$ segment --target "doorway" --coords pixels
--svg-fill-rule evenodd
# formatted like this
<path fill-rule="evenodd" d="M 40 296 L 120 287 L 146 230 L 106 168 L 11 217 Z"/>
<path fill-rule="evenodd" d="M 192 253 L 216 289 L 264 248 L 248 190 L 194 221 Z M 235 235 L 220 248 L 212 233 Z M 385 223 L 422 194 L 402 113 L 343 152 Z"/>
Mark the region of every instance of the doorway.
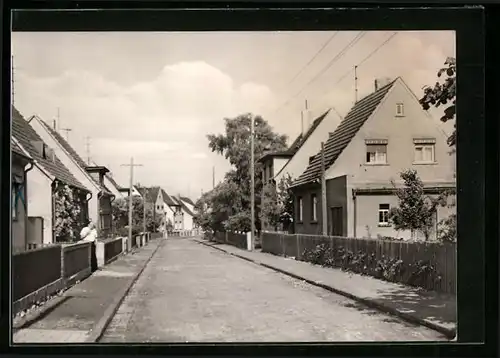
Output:
<path fill-rule="evenodd" d="M 331 216 L 330 235 L 333 236 L 343 236 L 343 208 L 341 207 L 332 207 L 330 208 Z"/>

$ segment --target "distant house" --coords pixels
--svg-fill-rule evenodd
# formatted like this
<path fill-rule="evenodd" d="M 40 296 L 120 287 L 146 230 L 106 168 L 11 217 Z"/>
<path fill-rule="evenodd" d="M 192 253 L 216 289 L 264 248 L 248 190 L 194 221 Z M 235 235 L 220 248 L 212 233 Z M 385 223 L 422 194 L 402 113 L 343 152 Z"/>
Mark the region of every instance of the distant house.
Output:
<path fill-rule="evenodd" d="M 33 169 L 34 165 L 33 159 L 28 153 L 21 149 L 15 141 L 11 141 L 12 164 L 11 183 L 11 219 L 12 223 L 11 228 L 12 246 L 14 251 L 24 251 L 28 246 L 28 225 L 29 227 L 27 212 L 27 172 Z"/>
<path fill-rule="evenodd" d="M 129 196 L 130 188 L 128 187 L 121 187 L 117 190 L 125 197 L 127 197 Z M 132 189 L 132 195 L 138 197 L 142 197 L 142 195 L 136 186 L 133 186 Z"/>
<path fill-rule="evenodd" d="M 303 130 L 291 145 L 287 151 L 274 153 L 268 153 L 258 159 L 262 165 L 262 183 L 269 184 L 277 185 L 287 175 L 295 180 L 307 167 L 312 157 L 320 150 L 321 142 L 326 142 L 329 136 L 337 127 L 341 120 L 339 116 L 335 115 L 331 110 L 328 110 L 313 121 L 309 126 L 303 126 Z M 265 230 L 273 230 L 264 219 L 261 226 Z"/>
<path fill-rule="evenodd" d="M 193 219 L 194 217 L 194 205 L 190 199 L 179 195 L 176 198 L 177 202 L 180 204 L 182 212 L 182 226 L 181 230 L 193 230 L 195 227 Z"/>
<path fill-rule="evenodd" d="M 13 106 L 12 111 L 12 140 L 14 147 L 26 155 L 32 158 L 34 166 L 27 174 L 27 186 L 25 190 L 26 206 L 28 218 L 28 235 L 26 239 L 27 245 L 33 247 L 40 245 L 53 243 L 56 239 L 54 232 L 55 217 L 54 196 L 59 184 L 68 185 L 79 198 L 80 214 L 80 223 L 82 228 L 88 218 L 88 201 L 92 193 L 76 178 L 72 174 L 55 153 L 53 149 L 45 142 Z"/>
<path fill-rule="evenodd" d="M 111 204 L 115 196 L 105 184 L 105 177 L 109 173 L 109 169 L 103 166 L 97 166 L 92 163 L 87 163 L 83 160 L 69 143 L 52 127 L 46 123 L 37 116 L 33 116 L 29 119 L 29 123 L 40 137 L 50 146 L 54 149 L 56 154 L 65 166 L 69 169 L 73 176 L 91 190 L 92 195 L 89 201 L 89 217 L 96 225 L 99 231 L 100 237 L 107 237 L 112 234 L 112 215 Z"/>
<path fill-rule="evenodd" d="M 399 173 L 407 169 L 415 169 L 426 186 L 426 191 L 430 196 L 446 189 L 455 187 L 453 158 L 448 154 L 449 150 L 446 143 L 446 135 L 442 132 L 437 123 L 427 112 L 423 111 L 416 97 L 400 77 L 384 85 L 375 80 L 375 91 L 357 102 L 325 143 L 325 167 L 328 234 L 332 235 L 353 237 L 388 236 L 403 238 L 408 238 L 410 233 L 396 232 L 389 222 L 389 210 L 398 204 L 392 181 L 399 188 L 402 183 Z M 322 226 L 321 197 L 321 155 L 319 151 L 313 158 L 307 168 L 291 186 L 294 193 L 295 211 L 294 220 L 296 233 L 320 234 Z M 449 209 L 439 208 L 437 215 L 436 222 L 450 214 Z"/>

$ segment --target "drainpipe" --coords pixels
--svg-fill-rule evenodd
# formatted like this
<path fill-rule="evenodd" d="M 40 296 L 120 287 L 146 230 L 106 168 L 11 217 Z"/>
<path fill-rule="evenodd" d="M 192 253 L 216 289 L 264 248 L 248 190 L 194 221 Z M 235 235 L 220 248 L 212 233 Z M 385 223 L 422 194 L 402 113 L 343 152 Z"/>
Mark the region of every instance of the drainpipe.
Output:
<path fill-rule="evenodd" d="M 92 192 L 88 192 L 85 199 L 85 203 L 87 204 L 87 215 L 86 220 L 87 220 L 91 219 L 89 217 L 89 202 L 92 198 L 93 196 Z"/>
<path fill-rule="evenodd" d="M 110 201 L 111 219 L 111 238 L 114 238 L 114 232 L 113 217 L 112 208 L 112 204 L 116 198 L 116 196 L 114 195 L 110 195 Z"/>
<path fill-rule="evenodd" d="M 355 189 L 352 189 L 352 196 L 354 207 L 353 206 L 354 211 L 353 224 L 353 234 L 354 238 L 356 238 L 357 218 L 357 202 L 356 198 L 357 198 Z"/>
<path fill-rule="evenodd" d="M 98 194 L 97 199 L 98 207 L 98 211 L 97 224 L 98 232 L 100 232 L 101 224 L 101 200 L 103 196 L 103 192 L 101 190 Z"/>
<path fill-rule="evenodd" d="M 56 179 L 54 179 L 51 185 L 52 187 L 51 201 L 52 207 L 51 211 L 52 213 L 51 218 L 52 216 L 52 243 L 56 243 L 55 230 L 55 190 L 57 186 L 58 182 L 58 180 Z"/>

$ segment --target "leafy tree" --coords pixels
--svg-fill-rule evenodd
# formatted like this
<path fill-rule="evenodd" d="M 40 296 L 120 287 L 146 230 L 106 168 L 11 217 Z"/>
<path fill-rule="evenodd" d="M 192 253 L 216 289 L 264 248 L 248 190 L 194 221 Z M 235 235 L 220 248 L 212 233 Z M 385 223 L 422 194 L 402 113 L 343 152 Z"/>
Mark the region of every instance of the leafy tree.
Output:
<path fill-rule="evenodd" d="M 117 234 L 125 236 L 128 235 L 129 198 L 118 198 L 112 203 L 113 224 L 117 231 Z M 132 204 L 133 209 L 132 216 L 132 234 L 135 235 L 143 231 L 144 216 L 143 218 L 144 210 L 144 204 L 142 198 L 138 197 L 133 197 Z M 146 206 L 146 230 L 153 232 L 158 230 L 161 225 L 161 216 L 157 215 L 154 215 L 154 207 L 150 206 Z"/>
<path fill-rule="evenodd" d="M 212 194 L 211 199 L 217 201 L 210 212 L 223 222 L 216 221 L 212 224 L 222 223 L 225 229 L 246 231 L 250 230 L 250 206 L 251 202 L 250 175 L 251 121 L 254 120 L 254 159 L 256 160 L 267 152 L 286 150 L 286 136 L 274 133 L 271 126 L 261 117 L 250 114 L 245 114 L 232 118 L 225 118 L 225 133 L 217 135 L 213 134 L 208 134 L 209 149 L 222 155 L 230 162 L 234 169 L 227 173 L 221 186 Z M 256 229 L 260 228 L 260 217 L 262 181 L 260 176 L 261 164 L 255 161 L 255 209 Z"/>
<path fill-rule="evenodd" d="M 415 232 L 420 232 L 425 235 L 425 240 L 428 240 L 435 223 L 436 214 L 438 205 L 444 205 L 445 195 L 444 193 L 436 198 L 433 198 L 424 194 L 424 184 L 418 176 L 416 171 L 411 169 L 403 172 L 400 175 L 404 183 L 402 188 L 397 189 L 396 194 L 399 206 L 391 209 L 389 216 L 396 230 L 410 230 L 413 239 Z"/>
<path fill-rule="evenodd" d="M 261 216 L 261 220 L 266 221 L 277 230 L 277 227 L 281 224 L 284 230 L 287 230 L 293 219 L 293 196 L 289 188 L 293 180 L 289 174 L 282 177 L 276 186 L 273 182 L 264 186 L 263 192 Z"/>
<path fill-rule="evenodd" d="M 442 123 L 455 119 L 456 111 L 456 59 L 452 57 L 448 57 L 444 64 L 446 66 L 440 69 L 437 74 L 437 78 L 443 78 L 442 82 L 437 81 L 433 88 L 429 86 L 424 87 L 424 96 L 419 100 L 424 110 L 428 110 L 431 106 L 438 107 L 442 105 L 447 106 L 444 110 L 444 114 L 441 118 Z M 454 131 L 448 139 L 448 146 L 455 146 L 456 142 L 456 122 L 454 125 Z"/>
<path fill-rule="evenodd" d="M 79 240 L 79 230 L 84 224 L 81 220 L 81 206 L 83 205 L 80 193 L 77 189 L 71 189 L 68 185 L 61 183 L 57 183 L 54 189 L 54 208 L 55 214 L 54 233 L 56 242 L 73 241 Z"/>

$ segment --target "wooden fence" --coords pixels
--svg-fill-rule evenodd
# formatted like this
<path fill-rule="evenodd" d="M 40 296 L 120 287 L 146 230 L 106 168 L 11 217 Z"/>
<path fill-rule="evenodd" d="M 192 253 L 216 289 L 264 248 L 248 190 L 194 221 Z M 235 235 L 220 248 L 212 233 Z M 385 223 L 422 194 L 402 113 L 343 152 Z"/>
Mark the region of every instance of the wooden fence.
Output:
<path fill-rule="evenodd" d="M 312 257 L 320 263 L 391 281 L 420 287 L 430 290 L 456 294 L 456 245 L 451 243 L 443 244 L 439 243 L 411 242 L 371 239 L 336 237 L 294 234 L 295 235 L 263 232 L 262 237 L 262 251 L 278 255 L 293 257 L 299 260 L 310 261 Z"/>

